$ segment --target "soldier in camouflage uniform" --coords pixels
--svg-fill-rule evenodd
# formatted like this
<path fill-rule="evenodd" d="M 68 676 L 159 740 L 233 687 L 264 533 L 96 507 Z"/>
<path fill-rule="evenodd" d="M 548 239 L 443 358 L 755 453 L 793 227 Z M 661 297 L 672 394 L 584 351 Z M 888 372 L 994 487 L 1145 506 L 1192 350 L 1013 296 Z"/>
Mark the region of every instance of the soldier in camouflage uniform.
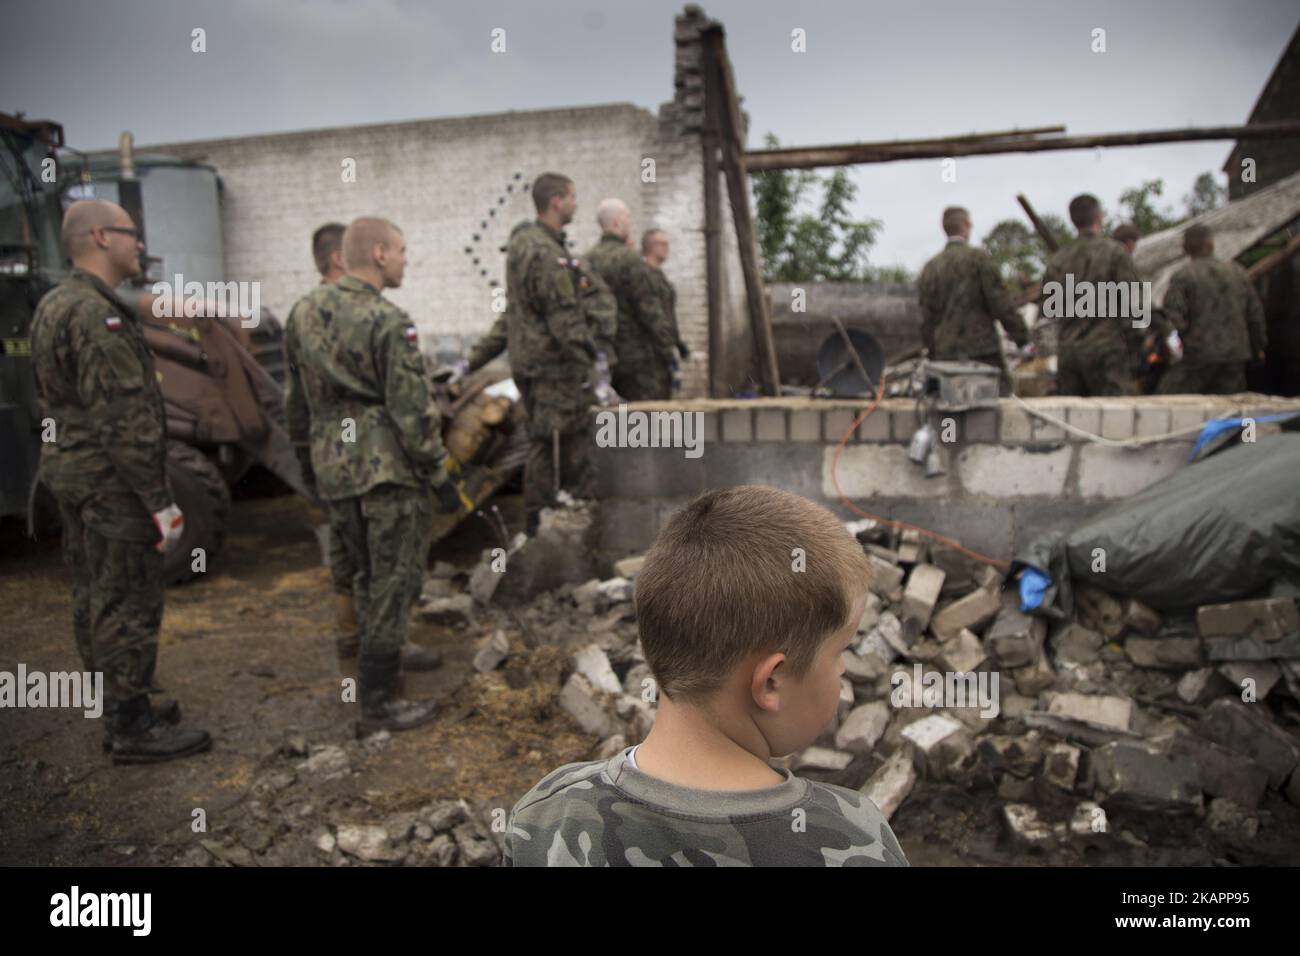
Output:
<path fill-rule="evenodd" d="M 602 230 L 601 240 L 586 253 L 584 259 L 611 289 L 618 303 L 618 317 L 615 349 L 618 355 L 618 366 L 613 376 L 613 387 L 620 396 L 629 401 L 659 400 L 670 398 L 672 369 L 676 360 L 676 337 L 664 312 L 652 269 L 628 244 L 630 215 L 625 204 L 615 198 L 601 201 L 597 217 Z"/>
<path fill-rule="evenodd" d="M 1176 329 L 1182 342 L 1183 358 L 1164 373 L 1156 392 L 1160 394 L 1200 393 L 1205 394 L 1229 394 L 1247 391 L 1245 368 L 1248 361 L 1263 360 L 1268 341 L 1262 304 L 1244 269 L 1234 262 L 1214 259 L 1212 234 L 1206 226 L 1195 225 L 1184 233 L 1184 249 L 1192 260 L 1173 275 L 1163 303 L 1163 318 L 1158 326 L 1165 335 Z"/>
<path fill-rule="evenodd" d="M 530 449 L 525 466 L 524 493 L 528 532 L 536 531 L 541 509 L 552 503 L 561 486 L 578 498 L 590 497 L 589 410 L 593 397 L 588 381 L 599 356 L 592 327 L 608 329 L 608 302 L 598 286 L 591 286 L 592 301 L 605 301 L 603 318 L 587 320 L 580 300 L 581 264 L 569 256 L 562 227 L 571 221 L 577 204 L 573 181 L 559 174 L 545 173 L 538 177 L 531 189 L 538 219 L 515 227 L 507 249 L 507 309 L 486 337 L 475 344 L 465 367 L 474 372 L 508 347 L 513 375 L 526 412 Z"/>
<path fill-rule="evenodd" d="M 1071 276 L 1074 289 L 1090 283 L 1096 290 L 1104 283 L 1139 283 L 1139 277 L 1132 258 L 1122 244 L 1101 234 L 1103 215 L 1100 203 L 1092 195 L 1082 194 L 1070 202 L 1070 216 L 1079 233 L 1078 240 L 1052 255 L 1045 270 L 1039 302 L 1042 318 L 1059 322 L 1057 390 L 1060 395 L 1098 396 L 1131 395 L 1134 391 L 1133 371 L 1142 352 L 1147 329 L 1134 326 L 1136 312 L 1127 316 L 1078 317 L 1065 314 L 1051 316 L 1050 285 L 1067 288 L 1067 276 Z"/>
<path fill-rule="evenodd" d="M 988 253 L 969 245 L 971 221 L 968 211 L 961 207 L 948 207 L 943 214 L 942 225 L 949 238 L 945 249 L 926 264 L 919 278 L 919 296 L 923 317 L 921 333 L 923 342 L 933 359 L 947 361 L 976 361 L 1002 368 L 1001 346 L 995 323 L 999 323 L 1017 345 L 1023 347 L 1028 343 L 1028 331 Z"/>
<path fill-rule="evenodd" d="M 167 727 L 158 720 L 149 702 L 164 604 L 163 554 L 180 540 L 184 521 L 166 477 L 165 414 L 152 356 L 135 312 L 112 291 L 124 279 L 139 274 L 140 237 L 128 213 L 115 204 L 89 199 L 70 205 L 63 222 L 63 245 L 75 268 L 38 304 L 31 330 L 33 368 L 44 415 L 52 422 L 53 436 L 42 444 L 39 477 L 59 501 L 64 558 L 73 580 L 74 635 L 85 670 L 105 673 L 109 725 L 106 743 L 115 764 L 166 761 L 205 750 L 211 745 L 207 732 Z"/>
<path fill-rule="evenodd" d="M 663 265 L 669 255 L 669 240 L 662 230 L 651 228 L 642 235 L 642 259 L 650 267 L 654 287 L 659 296 L 666 320 L 682 362 L 689 360 L 690 350 L 682 338 L 676 314 L 676 290 L 663 271 Z M 676 383 L 672 382 L 678 367 L 675 361 L 669 371 L 669 389 Z"/>
<path fill-rule="evenodd" d="M 288 430 L 307 471 L 328 507 L 332 532 L 345 544 L 356 570 L 352 589 L 361 631 L 359 671 L 362 712 L 358 733 L 414 728 L 434 717 L 435 701 L 406 701 L 397 692 L 410 611 L 422 584 L 432 528 L 431 487 L 441 513 L 453 513 L 459 506 L 458 491 L 446 472 L 439 416 L 433 403 L 415 328 L 406 314 L 381 296 L 381 289 L 400 287 L 406 261 L 402 233 L 388 220 L 365 217 L 352 222 L 343 239 L 347 274 L 335 284 L 323 284 L 296 304 L 286 325 L 285 355 L 289 373 L 285 402 Z"/>

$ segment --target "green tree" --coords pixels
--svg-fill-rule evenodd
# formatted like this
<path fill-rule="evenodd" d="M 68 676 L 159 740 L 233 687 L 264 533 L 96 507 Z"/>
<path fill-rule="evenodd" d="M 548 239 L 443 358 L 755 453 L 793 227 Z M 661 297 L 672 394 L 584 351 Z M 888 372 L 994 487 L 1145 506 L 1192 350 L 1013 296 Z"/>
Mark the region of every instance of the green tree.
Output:
<path fill-rule="evenodd" d="M 1214 174 L 1210 172 L 1204 172 L 1196 178 L 1190 193 L 1184 196 L 1187 213 L 1187 218 L 1193 218 L 1223 205 L 1227 197 L 1227 188 L 1217 182 Z"/>
<path fill-rule="evenodd" d="M 1162 210 L 1157 208 L 1156 199 L 1163 195 L 1164 187 L 1163 179 L 1157 179 L 1147 181 L 1136 187 L 1123 191 L 1120 195 L 1119 203 L 1123 213 L 1120 221 L 1131 223 L 1144 236 L 1172 227 L 1182 221 L 1172 209 L 1166 207 Z M 1117 224 L 1109 221 L 1105 226 L 1105 232 L 1110 233 Z"/>
<path fill-rule="evenodd" d="M 881 270 L 871 267 L 868 256 L 882 225 L 877 219 L 855 220 L 850 213 L 858 189 L 844 168 L 825 176 L 807 170 L 775 170 L 756 172 L 751 177 L 755 203 L 757 239 L 766 282 L 846 281 L 910 281 L 910 273 L 898 266 Z M 778 138 L 768 132 L 764 143 L 769 149 L 780 146 Z M 820 189 L 820 202 L 814 199 Z"/>
<path fill-rule="evenodd" d="M 1019 219 L 1006 219 L 995 224 L 981 241 L 1010 288 L 1019 291 L 1018 277 L 1023 274 L 1036 279 L 1044 272 L 1050 252 L 1046 243 L 1030 225 Z M 1040 217 L 1059 248 L 1071 242 L 1073 232 L 1059 216 L 1048 214 Z"/>

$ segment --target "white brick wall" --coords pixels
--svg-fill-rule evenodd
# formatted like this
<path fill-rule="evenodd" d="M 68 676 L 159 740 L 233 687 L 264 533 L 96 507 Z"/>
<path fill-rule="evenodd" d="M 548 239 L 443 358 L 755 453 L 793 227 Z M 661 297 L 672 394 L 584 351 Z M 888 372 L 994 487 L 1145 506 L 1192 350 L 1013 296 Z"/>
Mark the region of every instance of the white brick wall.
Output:
<path fill-rule="evenodd" d="M 693 355 L 684 372 L 686 395 L 703 395 L 707 388 L 708 343 L 702 160 L 699 136 L 680 134 L 673 124 L 629 103 L 603 106 L 520 112 L 141 147 L 215 165 L 224 185 L 222 207 L 226 278 L 262 282 L 262 301 L 283 319 L 297 298 L 318 282 L 310 252 L 310 233 L 322 223 L 370 214 L 389 217 L 404 229 L 410 259 L 403 287 L 387 294 L 415 318 L 425 350 L 431 352 L 447 337 L 460 337 L 466 346 L 491 326 L 492 279 L 504 284 L 504 247 L 513 224 L 535 215 L 530 195 L 521 188 L 543 171 L 560 171 L 576 180 L 579 209 L 567 232 L 579 254 L 599 239 L 594 213 L 599 199 L 617 195 L 631 207 L 635 237 L 652 223 L 668 231 L 672 247 L 666 272 L 677 287 L 679 324 Z M 655 158 L 655 182 L 642 183 L 642 159 Z M 342 182 L 343 159 L 356 160 L 356 183 Z"/>

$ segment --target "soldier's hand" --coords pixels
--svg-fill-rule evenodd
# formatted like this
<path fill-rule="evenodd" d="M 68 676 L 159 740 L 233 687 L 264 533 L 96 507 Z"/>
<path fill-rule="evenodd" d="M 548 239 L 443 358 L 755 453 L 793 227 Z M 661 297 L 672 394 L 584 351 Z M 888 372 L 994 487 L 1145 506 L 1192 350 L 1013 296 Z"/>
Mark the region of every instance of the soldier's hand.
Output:
<path fill-rule="evenodd" d="M 441 514 L 452 514 L 458 511 L 461 505 L 461 495 L 455 481 L 448 479 L 433 487 L 434 494 L 437 501 L 437 511 Z"/>
<path fill-rule="evenodd" d="M 155 546 L 156 550 L 166 554 L 173 550 L 182 537 L 184 528 L 184 517 L 180 508 L 174 503 L 161 510 L 152 514 L 152 518 L 161 536 L 160 540 Z"/>
<path fill-rule="evenodd" d="M 468 371 L 469 363 L 467 359 L 459 359 L 454 364 L 442 366 L 434 371 L 433 380 L 438 383 L 454 384 L 460 381 Z"/>
<path fill-rule="evenodd" d="M 677 346 L 682 361 L 687 361 L 690 357 L 690 351 L 686 343 L 678 341 Z"/>

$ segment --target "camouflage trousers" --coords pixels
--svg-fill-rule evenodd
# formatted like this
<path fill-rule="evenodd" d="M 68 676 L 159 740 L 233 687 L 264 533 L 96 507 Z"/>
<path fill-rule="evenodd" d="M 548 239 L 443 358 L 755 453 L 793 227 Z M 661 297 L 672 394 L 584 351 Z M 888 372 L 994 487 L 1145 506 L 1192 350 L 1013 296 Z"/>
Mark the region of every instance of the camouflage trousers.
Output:
<path fill-rule="evenodd" d="M 350 553 L 338 534 L 331 529 L 329 540 L 329 557 L 332 587 L 335 593 L 350 596 L 352 592 L 355 569 Z"/>
<path fill-rule="evenodd" d="M 1057 394 L 1068 396 L 1083 396 L 1088 397 L 1133 395 L 1135 390 L 1131 364 L 1126 351 L 1097 354 L 1076 351 L 1062 347 L 1058 357 Z"/>
<path fill-rule="evenodd" d="M 410 612 L 421 590 L 431 536 L 433 509 L 429 491 L 384 483 L 363 494 L 327 503 L 332 534 L 341 541 L 354 569 L 351 587 L 361 637 L 360 652 L 362 657 L 396 654 L 406 640 Z"/>
<path fill-rule="evenodd" d="M 524 504 L 527 513 L 534 514 L 554 503 L 556 493 L 561 487 L 577 498 L 591 497 L 590 430 L 589 407 L 593 400 L 583 378 L 568 377 L 562 378 L 516 376 L 515 381 L 520 391 L 526 416 L 530 446 L 524 474 Z"/>
<path fill-rule="evenodd" d="M 73 583 L 73 627 L 75 640 L 85 671 L 103 671 L 108 698 L 115 704 L 147 695 L 153 683 L 164 604 L 163 556 L 152 544 L 107 538 L 87 525 L 81 509 L 61 501 L 62 554 Z"/>
<path fill-rule="evenodd" d="M 1245 363 L 1235 362 L 1189 367 L 1182 364 L 1175 365 L 1167 369 L 1157 385 L 1156 394 L 1233 394 L 1247 391 Z"/>
<path fill-rule="evenodd" d="M 624 358 L 621 356 L 613 374 L 611 384 L 620 397 L 628 401 L 666 400 L 672 398 L 672 372 L 669 366 L 654 356 Z"/>

